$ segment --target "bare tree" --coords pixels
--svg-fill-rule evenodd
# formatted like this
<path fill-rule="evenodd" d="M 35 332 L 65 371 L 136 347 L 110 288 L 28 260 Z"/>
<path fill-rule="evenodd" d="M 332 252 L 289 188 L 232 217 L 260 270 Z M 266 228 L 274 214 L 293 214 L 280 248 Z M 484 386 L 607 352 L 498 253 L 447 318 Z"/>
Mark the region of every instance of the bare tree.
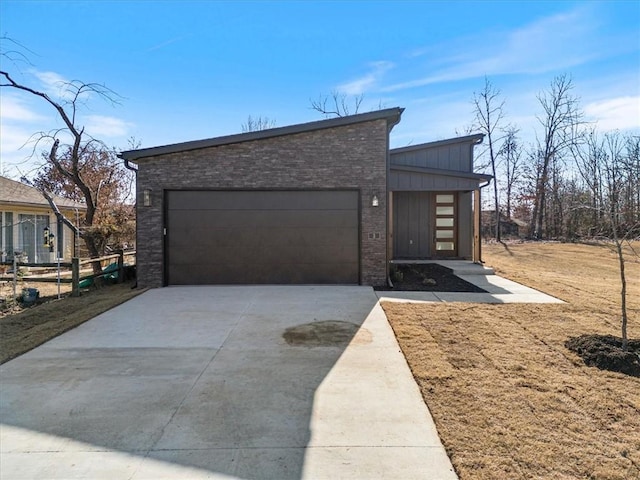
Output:
<path fill-rule="evenodd" d="M 603 215 L 603 208 L 602 173 L 601 169 L 604 155 L 603 147 L 594 128 L 586 135 L 584 144 L 574 148 L 574 157 L 576 160 L 576 165 L 582 179 L 588 189 L 589 195 L 589 209 L 591 213 L 591 222 L 589 235 L 593 236 L 600 228 Z"/>
<path fill-rule="evenodd" d="M 496 138 L 501 126 L 502 121 L 504 117 L 504 100 L 500 100 L 500 90 L 496 89 L 486 76 L 483 90 L 474 94 L 473 101 L 475 113 L 475 119 L 477 128 L 486 135 L 489 158 L 493 180 L 496 225 L 495 228 L 495 239 L 501 242 L 500 221 L 500 213 L 499 192 L 496 171 L 499 147 L 496 147 L 501 138 Z"/>
<path fill-rule="evenodd" d="M 244 133 L 269 129 L 275 127 L 276 123 L 275 119 L 271 119 L 265 116 L 266 117 L 259 116 L 254 118 L 249 114 L 247 121 L 241 125 L 242 131 Z"/>
<path fill-rule="evenodd" d="M 505 174 L 504 180 L 505 186 L 506 205 L 505 210 L 507 219 L 511 219 L 512 213 L 513 198 L 515 193 L 515 189 L 522 175 L 521 166 L 522 168 L 522 146 L 517 137 L 518 130 L 515 127 L 511 126 L 505 130 L 505 137 L 501 147 L 498 153 L 498 157 L 502 158 Z"/>
<path fill-rule="evenodd" d="M 626 154 L 623 164 L 627 173 L 626 180 L 625 196 L 626 200 L 625 217 L 625 221 L 630 224 L 636 224 L 640 226 L 640 135 L 627 135 L 625 141 L 625 146 Z M 640 238 L 640 228 L 632 234 Z"/>
<path fill-rule="evenodd" d="M 346 94 L 334 91 L 328 96 L 321 94 L 317 100 L 310 99 L 311 109 L 312 109 L 328 117 L 334 116 L 337 117 L 341 117 L 359 113 L 359 110 L 364 99 L 364 94 L 355 95 L 350 98 Z"/>
<path fill-rule="evenodd" d="M 94 227 L 96 216 L 101 205 L 100 184 L 93 188 L 85 177 L 85 165 L 95 151 L 107 150 L 103 143 L 89 135 L 78 119 L 79 109 L 90 96 L 97 96 L 111 103 L 117 103 L 117 94 L 103 85 L 78 81 L 65 82 L 60 86 L 65 90 L 60 100 L 54 100 L 49 94 L 16 81 L 9 72 L 0 70 L 0 87 L 14 89 L 28 94 L 40 99 L 54 109 L 58 118 L 62 121 L 64 127 L 34 134 L 34 152 L 41 144 L 48 144 L 48 152 L 44 157 L 60 175 L 77 187 L 86 206 L 86 210 L 80 234 L 84 241 L 90 256 L 95 258 L 100 256 L 100 239 Z M 73 222 L 60 217 L 68 226 L 73 226 Z M 94 264 L 94 270 L 99 272 L 100 264 Z M 47 192 L 43 192 L 45 198 L 50 197 Z M 61 213 L 57 211 L 59 218 Z"/>
<path fill-rule="evenodd" d="M 578 99 L 571 94 L 573 87 L 571 78 L 565 75 L 555 77 L 551 84 L 549 90 L 540 94 L 538 99 L 543 109 L 543 116 L 537 117 L 543 130 L 542 137 L 538 139 L 538 152 L 539 166 L 535 189 L 535 196 L 530 228 L 530 232 L 534 238 L 542 238 L 544 234 L 543 228 L 549 181 L 550 168 L 554 162 L 558 162 L 562 155 L 578 143 L 582 134 L 580 130 L 583 115 L 579 107 Z"/>
<path fill-rule="evenodd" d="M 621 324 L 622 346 L 625 351 L 628 345 L 627 327 L 628 321 L 628 315 L 626 301 L 627 283 L 625 271 L 625 245 L 633 252 L 629 239 L 632 234 L 638 227 L 640 223 L 630 225 L 625 222 L 624 208 L 625 204 L 625 188 L 627 180 L 627 171 L 625 167 L 625 158 L 633 152 L 629 150 L 625 151 L 625 147 L 633 147 L 633 143 L 626 143 L 618 132 L 610 132 L 605 135 L 603 143 L 602 170 L 605 183 L 605 215 L 608 221 L 618 260 L 621 285 Z"/>

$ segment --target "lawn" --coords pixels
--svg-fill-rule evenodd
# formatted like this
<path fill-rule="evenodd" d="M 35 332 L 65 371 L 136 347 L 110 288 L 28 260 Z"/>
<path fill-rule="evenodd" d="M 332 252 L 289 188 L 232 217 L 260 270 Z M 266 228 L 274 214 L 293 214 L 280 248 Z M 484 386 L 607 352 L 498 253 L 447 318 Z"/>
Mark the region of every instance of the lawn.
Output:
<path fill-rule="evenodd" d="M 70 297 L 68 290 L 60 300 L 56 297 L 57 289 L 51 284 L 40 284 L 30 283 L 30 287 L 39 288 L 42 294 L 51 295 L 42 299 L 40 303 L 28 308 L 18 308 L 0 312 L 0 364 L 14 358 L 102 313 L 107 310 L 126 301 L 143 292 L 145 290 L 131 288 L 131 283 L 126 283 L 103 287 L 84 292 L 80 297 Z"/>
<path fill-rule="evenodd" d="M 580 358 L 563 345 L 569 337 L 587 333 L 619 335 L 620 285 L 615 254 L 606 246 L 547 243 L 528 243 L 503 246 L 499 244 L 483 246 L 484 260 L 499 274 L 562 299 L 568 304 L 553 305 L 505 304 L 411 304 L 383 303 L 386 313 L 433 417 L 444 444 L 461 479 L 640 479 L 640 378 L 586 367 Z M 627 264 L 629 327 L 629 338 L 640 338 L 640 261 L 630 255 Z"/>

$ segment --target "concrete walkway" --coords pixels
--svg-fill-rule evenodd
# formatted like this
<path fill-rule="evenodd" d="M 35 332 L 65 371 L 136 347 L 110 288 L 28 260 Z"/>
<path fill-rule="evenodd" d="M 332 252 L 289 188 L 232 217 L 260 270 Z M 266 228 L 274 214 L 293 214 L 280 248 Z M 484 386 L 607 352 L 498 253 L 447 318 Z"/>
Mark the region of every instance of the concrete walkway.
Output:
<path fill-rule="evenodd" d="M 411 302 L 425 303 L 434 302 L 457 302 L 498 304 L 503 303 L 565 303 L 564 301 L 534 289 L 496 275 L 492 269 L 469 261 L 457 261 L 424 261 L 415 263 L 437 263 L 453 270 L 454 274 L 460 278 L 485 290 L 487 293 L 434 292 L 376 291 L 380 301 Z"/>
<path fill-rule="evenodd" d="M 0 367 L 0 478 L 5 479 L 205 479 L 457 479 L 442 446 L 432 420 L 374 292 L 368 287 L 264 287 L 174 287 L 149 291 Z"/>

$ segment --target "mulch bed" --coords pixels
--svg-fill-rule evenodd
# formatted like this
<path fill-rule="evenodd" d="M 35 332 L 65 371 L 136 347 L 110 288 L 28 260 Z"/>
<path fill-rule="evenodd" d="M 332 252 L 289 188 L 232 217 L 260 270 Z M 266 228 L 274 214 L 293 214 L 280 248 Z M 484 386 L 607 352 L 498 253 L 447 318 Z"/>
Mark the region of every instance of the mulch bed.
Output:
<path fill-rule="evenodd" d="M 391 277 L 393 288 L 387 286 L 381 287 L 376 287 L 376 290 L 385 291 L 417 291 L 440 292 L 455 292 L 486 293 L 486 291 L 454 275 L 451 269 L 435 263 L 429 263 L 425 264 L 398 264 L 394 265 Z"/>
<path fill-rule="evenodd" d="M 578 354 L 584 361 L 586 365 L 594 366 L 600 369 L 623 373 L 631 376 L 640 377 L 640 340 L 628 340 L 628 346 L 626 350 L 622 350 L 622 338 L 609 335 L 600 335 L 592 334 L 590 335 L 582 335 L 578 337 L 572 337 L 565 342 L 565 346 L 570 350 Z"/>

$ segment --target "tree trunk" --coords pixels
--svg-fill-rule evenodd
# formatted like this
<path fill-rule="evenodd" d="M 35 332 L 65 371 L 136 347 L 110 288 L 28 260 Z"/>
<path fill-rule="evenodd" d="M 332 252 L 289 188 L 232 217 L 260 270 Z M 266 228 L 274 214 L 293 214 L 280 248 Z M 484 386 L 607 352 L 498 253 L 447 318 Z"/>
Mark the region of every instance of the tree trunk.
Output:
<path fill-rule="evenodd" d="M 86 234 L 82 237 L 89 253 L 89 258 L 100 258 L 100 252 L 97 246 L 94 238 L 90 234 Z M 101 262 L 93 262 L 91 263 L 94 274 L 98 274 L 102 271 Z"/>
<path fill-rule="evenodd" d="M 622 243 L 619 238 L 614 224 L 613 231 L 614 229 L 614 237 L 619 263 L 619 267 L 621 283 L 621 308 L 622 320 L 621 324 L 622 348 L 626 351 L 628 347 L 627 326 L 628 321 L 626 303 L 626 282 L 625 267 L 624 252 L 622 247 Z"/>
<path fill-rule="evenodd" d="M 495 233 L 495 238 L 497 242 L 501 242 L 500 214 L 498 192 L 498 187 L 496 179 L 496 173 L 495 162 L 493 159 L 493 151 L 491 152 L 492 160 L 492 174 L 494 178 L 493 186 L 494 186 L 495 211 L 496 224 Z"/>
<path fill-rule="evenodd" d="M 543 227 L 545 215 L 546 191 L 546 181 L 542 178 L 541 178 L 538 185 L 536 195 L 536 204 L 534 208 L 535 218 L 533 218 L 533 238 L 538 240 L 543 237 Z"/>

